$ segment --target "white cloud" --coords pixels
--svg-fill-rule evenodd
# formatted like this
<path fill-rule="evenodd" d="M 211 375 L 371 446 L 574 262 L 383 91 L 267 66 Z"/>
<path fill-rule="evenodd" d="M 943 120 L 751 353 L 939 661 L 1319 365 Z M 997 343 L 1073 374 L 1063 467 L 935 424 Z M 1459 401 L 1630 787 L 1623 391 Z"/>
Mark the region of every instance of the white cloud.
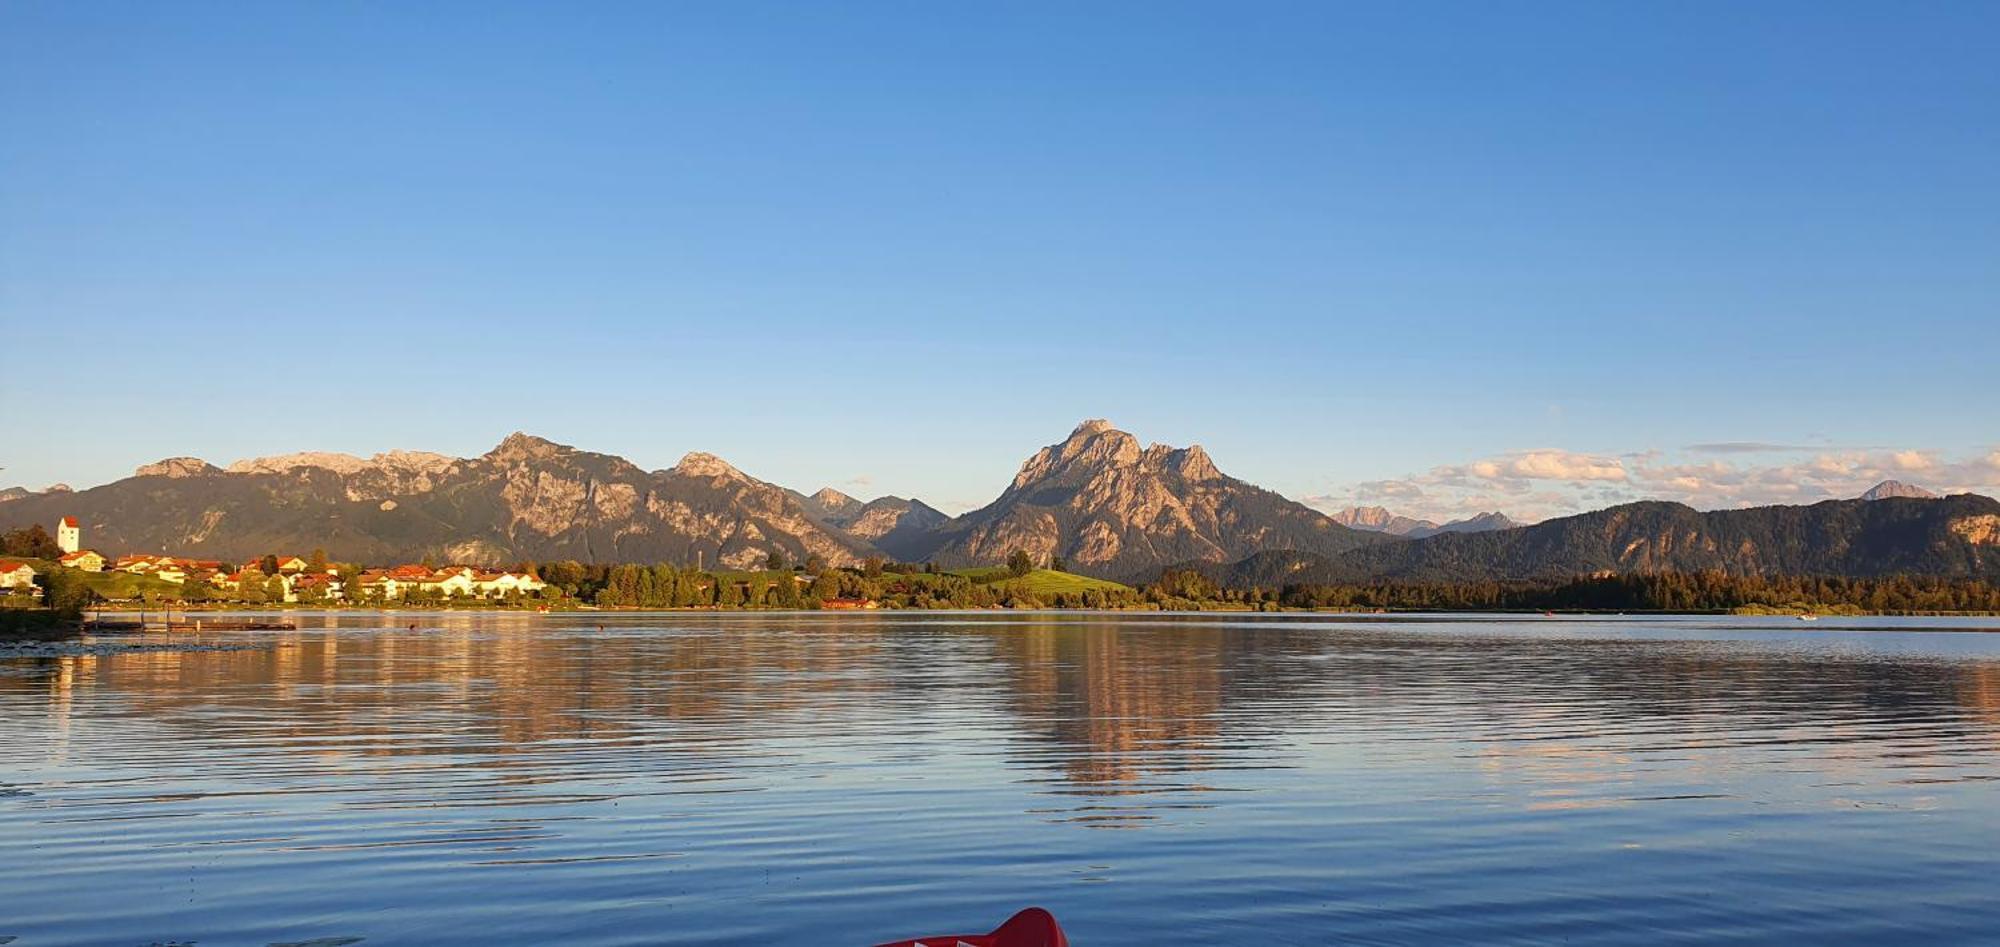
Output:
<path fill-rule="evenodd" d="M 1987 450 L 1959 460 L 1935 449 L 1831 450 L 1809 457 L 1762 463 L 1734 458 L 1751 452 L 1697 445 L 1676 457 L 1652 448 L 1611 457 L 1545 448 L 1512 452 L 1392 480 L 1371 481 L 1309 499 L 1327 509 L 1360 503 L 1387 506 L 1398 514 L 1441 521 L 1496 508 L 1517 519 L 1534 520 L 1643 499 L 1672 500 L 1703 509 L 1806 503 L 1857 496 L 1881 480 L 1900 479 L 1942 494 L 1972 492 L 2000 495 L 2000 450 Z"/>
<path fill-rule="evenodd" d="M 1933 469 L 1936 465 L 1935 461 L 1925 452 L 1913 450 L 1894 452 L 1890 458 L 1897 469 L 1908 471 L 1923 471 Z"/>
<path fill-rule="evenodd" d="M 1627 480 L 1627 471 L 1619 460 L 1556 451 L 1544 450 L 1531 452 L 1515 457 L 1508 466 L 1508 472 L 1515 476 L 1531 479 L 1564 480 Z"/>
<path fill-rule="evenodd" d="M 1501 457 L 1478 460 L 1461 466 L 1436 468 L 1431 476 L 1449 479 L 1473 479 L 1490 481 L 1555 480 L 1577 481 L 1596 480 L 1616 481 L 1627 479 L 1627 471 L 1620 460 L 1553 449 L 1538 449 L 1511 453 Z"/>

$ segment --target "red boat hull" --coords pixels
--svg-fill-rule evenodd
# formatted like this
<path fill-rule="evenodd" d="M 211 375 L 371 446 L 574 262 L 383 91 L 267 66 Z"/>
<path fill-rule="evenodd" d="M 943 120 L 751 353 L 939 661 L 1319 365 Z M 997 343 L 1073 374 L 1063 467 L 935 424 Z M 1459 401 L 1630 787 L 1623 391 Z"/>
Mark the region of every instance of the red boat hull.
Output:
<path fill-rule="evenodd" d="M 941 935 L 893 942 L 877 947 L 1068 947 L 1068 940 L 1052 915 L 1040 908 L 1028 908 L 1016 914 L 998 929 L 984 934 Z"/>

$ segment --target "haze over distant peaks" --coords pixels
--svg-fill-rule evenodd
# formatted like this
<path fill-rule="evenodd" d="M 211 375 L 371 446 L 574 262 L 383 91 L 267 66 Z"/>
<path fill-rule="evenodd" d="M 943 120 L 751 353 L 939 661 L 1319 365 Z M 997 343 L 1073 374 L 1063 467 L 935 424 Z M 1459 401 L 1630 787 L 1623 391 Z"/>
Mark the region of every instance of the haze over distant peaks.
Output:
<path fill-rule="evenodd" d="M 1521 524 L 1498 512 L 1489 512 L 1439 525 L 1431 521 L 1416 519 L 1396 514 L 1380 506 L 1353 507 L 1330 514 L 1332 519 L 1348 527 L 1416 539 L 1446 533 L 1475 532 L 1515 528 Z"/>
<path fill-rule="evenodd" d="M 1871 501 L 1895 497 L 1902 498 L 1935 499 L 1938 495 L 1923 488 L 1892 479 L 1879 483 L 1862 494 L 1859 499 Z"/>
<path fill-rule="evenodd" d="M 1630 503 L 1514 529 L 1445 533 L 1424 539 L 1374 545 L 1331 557 L 1294 552 L 1265 551 L 1221 569 L 1201 568 L 1236 587 L 1393 580 L 1462 582 L 1549 579 L 1676 572 L 1739 575 L 1934 575 L 2000 579 L 2000 501 L 1968 493 L 1946 498 L 1903 502 L 1827 501 L 1807 506 L 1784 506 L 1702 512 L 1678 503 L 1655 501 Z"/>
<path fill-rule="evenodd" d="M 1483 532 L 1518 528 L 1523 525 L 1502 513 L 1495 511 L 1481 513 L 1462 519 L 1449 522 L 1435 529 L 1431 534 Z"/>
<path fill-rule="evenodd" d="M 1381 506 L 1355 506 L 1329 514 L 1334 521 L 1350 528 L 1405 536 L 1417 530 L 1434 530 L 1438 525 L 1432 521 L 1416 519 L 1396 514 Z"/>

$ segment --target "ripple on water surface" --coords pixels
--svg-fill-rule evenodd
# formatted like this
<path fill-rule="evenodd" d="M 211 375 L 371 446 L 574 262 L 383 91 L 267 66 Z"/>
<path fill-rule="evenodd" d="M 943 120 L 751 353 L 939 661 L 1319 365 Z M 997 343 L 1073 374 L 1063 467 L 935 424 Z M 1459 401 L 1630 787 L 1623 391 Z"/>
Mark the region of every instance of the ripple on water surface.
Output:
<path fill-rule="evenodd" d="M 0 649 L 0 943 L 425 944 L 862 944 L 936 930 L 983 928 L 1028 902 L 1052 907 L 1080 945 L 1266 943 L 1980 942 L 2000 928 L 1991 852 L 2000 850 L 2000 636 L 1936 633 L 1989 623 L 1875 619 L 1797 626 L 1780 620 L 1008 615 L 427 615 L 307 617 L 301 630 L 178 642 L 139 635 Z"/>

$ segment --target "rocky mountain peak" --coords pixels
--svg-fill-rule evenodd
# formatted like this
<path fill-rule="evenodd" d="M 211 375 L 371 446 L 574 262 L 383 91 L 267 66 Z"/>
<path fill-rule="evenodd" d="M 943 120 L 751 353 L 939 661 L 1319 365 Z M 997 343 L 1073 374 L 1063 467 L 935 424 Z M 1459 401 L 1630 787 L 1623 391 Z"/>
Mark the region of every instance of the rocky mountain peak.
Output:
<path fill-rule="evenodd" d="M 152 464 L 142 465 L 135 469 L 134 476 L 163 476 L 171 478 L 180 478 L 220 473 L 220 469 L 198 458 L 184 456 L 167 458 Z"/>
<path fill-rule="evenodd" d="M 1225 479 L 1205 450 L 1198 445 L 1181 448 L 1155 443 L 1141 449 L 1135 436 L 1111 426 L 1107 420 L 1085 420 L 1062 442 L 1040 450 L 1024 464 L 1014 481 L 1016 490 L 1043 481 L 1057 480 L 1081 482 L 1128 472 L 1143 476 L 1172 475 L 1190 483 Z"/>
<path fill-rule="evenodd" d="M 1401 515 L 1380 506 L 1356 506 L 1328 514 L 1333 521 L 1350 528 L 1420 539 L 1444 533 L 1479 532 L 1513 528 L 1522 525 L 1499 512 L 1487 512 L 1441 524 Z"/>
<path fill-rule="evenodd" d="M 1352 528 L 1383 529 L 1396 515 L 1384 507 L 1378 506 L 1356 506 L 1334 512 L 1328 515 L 1337 522 Z"/>
<path fill-rule="evenodd" d="M 700 478 L 724 478 L 740 480 L 750 480 L 745 474 L 717 456 L 709 453 L 696 451 L 687 453 L 672 469 L 673 473 L 682 476 Z"/>
<path fill-rule="evenodd" d="M 1334 553 L 1380 539 L 1346 530 L 1310 508 L 1222 474 L 1204 448 L 1155 444 L 1142 448 L 1137 438 L 1098 419 L 1078 425 L 1062 442 L 1040 449 L 1021 468 L 1010 488 L 991 504 L 941 526 L 935 533 L 936 548 L 925 552 L 944 562 L 996 562 L 1019 550 L 1036 557 L 1058 554 L 1085 571 L 1114 576 L 1177 562 L 1230 560 L 1267 547 Z"/>
<path fill-rule="evenodd" d="M 439 453 L 420 451 L 392 450 L 373 455 L 370 459 L 370 466 L 388 468 L 418 473 L 438 473 L 458 462 L 458 458 Z"/>
<path fill-rule="evenodd" d="M 1860 499 L 1870 501 L 1893 498 L 1937 499 L 1937 494 L 1923 488 L 1892 479 L 1888 479 L 1877 484 L 1861 495 Z"/>
<path fill-rule="evenodd" d="M 299 467 L 321 468 L 350 477 L 373 469 L 413 474 L 435 474 L 450 466 L 456 459 L 446 455 L 427 452 L 392 450 L 365 459 L 351 454 L 335 452 L 304 452 L 255 458 L 232 463 L 226 470 L 231 473 L 284 473 Z M 194 458 L 174 458 L 175 462 Z"/>
<path fill-rule="evenodd" d="M 1107 467 L 1126 467 L 1139 463 L 1143 455 L 1136 438 L 1111 426 L 1107 420 L 1091 419 L 1080 423 L 1063 442 L 1040 450 L 1025 463 L 1014 480 L 1014 487 L 1019 488 L 1035 482 L 1059 477 L 1074 470 L 1092 471 Z"/>
<path fill-rule="evenodd" d="M 509 435 L 483 457 L 488 460 L 507 463 L 551 458 L 572 451 L 570 447 L 518 431 Z"/>
<path fill-rule="evenodd" d="M 830 486 L 822 488 L 810 497 L 828 511 L 845 509 L 861 505 L 861 501 Z"/>
<path fill-rule="evenodd" d="M 365 468 L 367 461 L 350 454 L 331 452 L 300 452 L 240 460 L 230 464 L 227 469 L 228 473 L 243 474 L 267 474 L 284 473 L 297 467 L 312 467 L 332 470 L 338 473 L 349 474 Z"/>
<path fill-rule="evenodd" d="M 1436 523 L 1400 515 L 1380 506 L 1356 506 L 1329 514 L 1334 521 L 1350 528 L 1386 533 L 1394 535 L 1408 535 L 1421 532 L 1428 533 L 1437 529 Z"/>
<path fill-rule="evenodd" d="M 1161 453 L 1159 464 L 1161 469 L 1173 473 L 1190 482 L 1198 482 L 1219 479 L 1223 476 L 1204 449 L 1197 444 L 1181 449 L 1156 444 L 1148 449 L 1149 456 L 1157 451 Z"/>

